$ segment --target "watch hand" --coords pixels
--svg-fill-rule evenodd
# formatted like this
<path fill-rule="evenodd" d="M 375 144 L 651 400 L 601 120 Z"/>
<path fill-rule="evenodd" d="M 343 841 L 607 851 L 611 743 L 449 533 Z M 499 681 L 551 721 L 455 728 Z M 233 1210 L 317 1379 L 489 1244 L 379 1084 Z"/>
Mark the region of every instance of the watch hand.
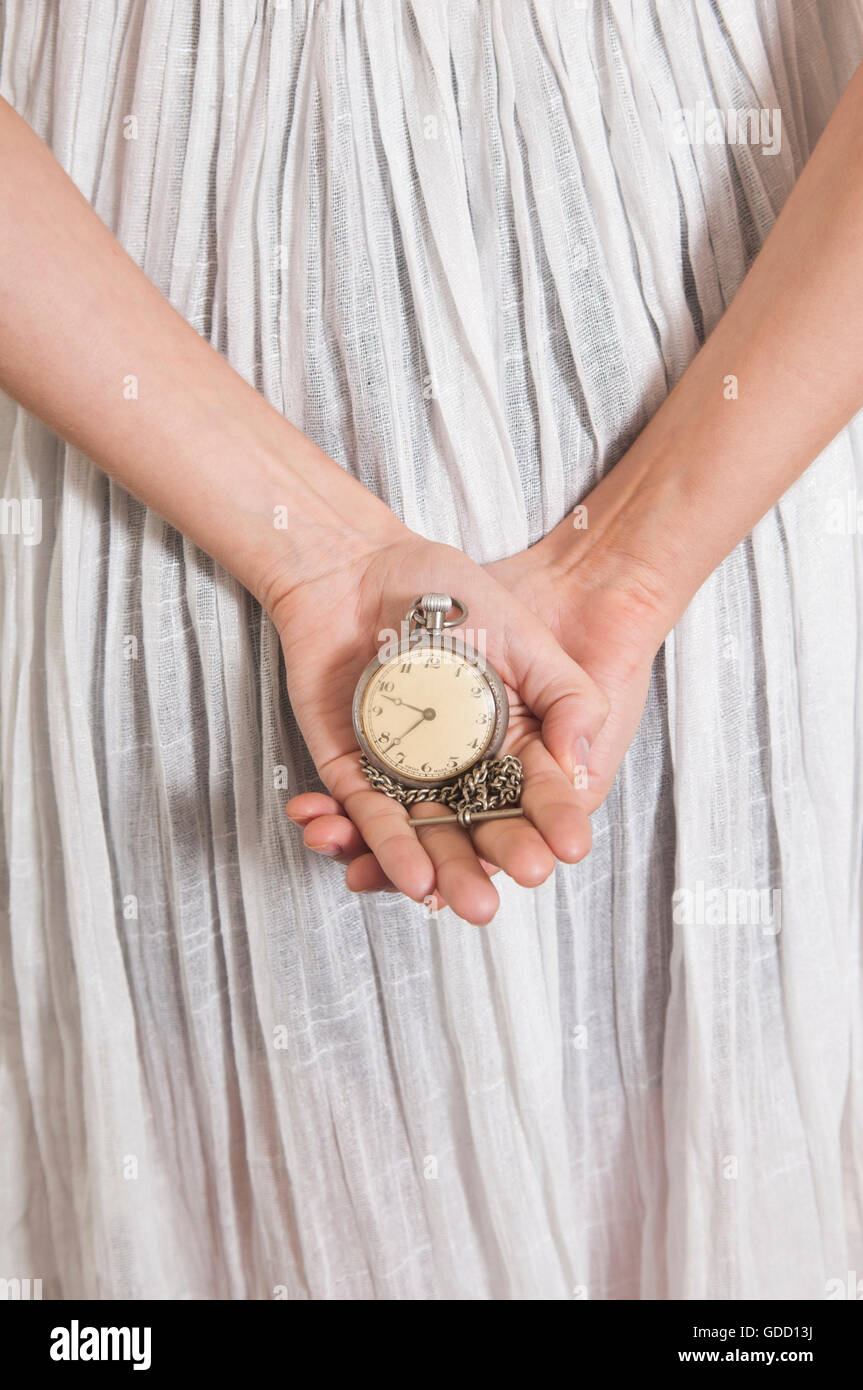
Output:
<path fill-rule="evenodd" d="M 414 729 L 427 720 L 436 718 L 436 711 L 429 707 L 421 712 L 421 717 L 410 726 L 399 736 L 389 741 L 388 748 L 391 748 L 401 743 L 404 738 Z"/>
<path fill-rule="evenodd" d="M 425 712 L 403 700 L 401 697 L 391 697 L 383 694 L 382 698 L 397 704 L 414 710 L 419 713 L 421 713 L 425 716 Z"/>
<path fill-rule="evenodd" d="M 422 722 L 424 722 L 424 715 L 407 729 L 402 734 L 390 742 L 390 747 L 400 744 L 405 737 Z"/>

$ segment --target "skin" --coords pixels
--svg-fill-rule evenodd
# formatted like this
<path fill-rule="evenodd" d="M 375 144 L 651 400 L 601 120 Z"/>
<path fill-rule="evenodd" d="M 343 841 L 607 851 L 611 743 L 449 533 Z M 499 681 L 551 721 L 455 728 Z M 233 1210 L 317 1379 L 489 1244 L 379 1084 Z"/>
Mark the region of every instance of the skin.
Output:
<path fill-rule="evenodd" d="M 499 898 L 479 858 L 500 866 L 518 882 L 531 887 L 546 879 L 556 860 L 573 863 L 583 858 L 590 848 L 590 826 L 581 791 L 574 788 L 578 738 L 595 738 L 606 716 L 605 699 L 527 606 L 458 550 L 407 537 L 296 586 L 273 607 L 272 614 L 282 640 L 292 707 L 333 805 L 342 809 L 388 883 L 420 902 L 437 890 L 461 917 L 478 924 L 492 920 Z M 458 827 L 436 826 L 418 832 L 406 824 L 411 813 L 395 801 L 371 790 L 358 765 L 358 749 L 351 719 L 351 703 L 358 675 L 376 650 L 375 634 L 398 623 L 407 604 L 394 611 L 393 595 L 409 590 L 411 597 L 434 588 L 433 576 L 444 574 L 453 592 L 471 594 L 471 622 L 487 630 L 487 655 L 506 683 L 511 719 L 504 750 L 518 754 L 525 768 L 524 820 L 488 822 L 470 835 Z M 364 888 L 362 864 L 349 870 L 349 887 Z M 322 611 L 342 614 L 335 630 L 320 621 Z M 441 808 L 429 805 L 416 808 L 416 816 L 436 815 Z"/>
<path fill-rule="evenodd" d="M 534 549 L 488 567 L 489 571 L 545 621 L 563 648 L 577 658 L 580 666 L 607 696 L 609 713 L 588 750 L 583 748 L 578 756 L 586 768 L 587 786 L 579 790 L 580 803 L 588 814 L 595 810 L 608 793 L 617 769 L 638 726 L 646 698 L 653 660 L 665 634 L 661 607 L 650 593 L 605 586 L 584 572 L 577 581 L 572 576 L 564 586 L 559 569 L 549 562 L 540 562 Z M 394 891 L 394 885 L 338 799 L 318 793 L 304 793 L 290 800 L 286 813 L 302 829 L 306 847 L 337 859 L 347 867 L 346 882 L 355 892 Z M 501 857 L 486 827 L 470 832 L 490 875 L 497 872 Z M 434 900 L 436 906 L 451 905 L 440 882 Z"/>
<path fill-rule="evenodd" d="M 641 719 L 654 656 L 704 580 L 863 405 L 863 69 L 858 69 L 732 304 L 685 373 L 631 449 L 586 498 L 589 528 L 575 531 L 568 517 L 532 549 L 489 566 L 489 572 L 531 608 L 607 697 L 609 713 L 589 752 L 588 813 L 601 803 Z M 286 808 L 311 848 L 338 846 L 350 887 L 383 890 L 393 887 L 336 800 L 310 793 L 293 799 Z M 738 399 L 727 400 L 723 387 L 729 373 L 738 378 Z"/>
<path fill-rule="evenodd" d="M 416 833 L 403 806 L 368 787 L 351 722 L 351 697 L 358 676 L 374 652 L 377 632 L 398 624 L 416 594 L 446 588 L 469 600 L 472 623 L 487 630 L 487 654 L 507 684 L 512 713 L 506 748 L 524 759 L 528 819 L 487 828 L 481 849 L 527 887 L 547 876 L 557 859 L 575 863 L 590 847 L 590 822 L 572 778 L 580 739 L 594 739 L 606 715 L 606 700 L 526 606 L 466 555 L 413 534 L 385 506 L 288 422 L 189 326 L 125 253 L 42 142 L 8 104 L 0 100 L 0 387 L 208 552 L 257 597 L 280 632 L 291 705 L 326 789 L 347 813 L 394 887 L 420 902 L 439 886 L 458 913 L 470 922 L 489 922 L 499 899 L 468 835 L 443 827 Z M 281 508 L 292 521 L 286 530 L 276 524 Z M 130 398 L 124 387 L 133 376 L 138 391 Z"/>
<path fill-rule="evenodd" d="M 499 901 L 489 875 L 498 866 L 527 886 L 542 881 L 557 861 L 576 862 L 589 848 L 588 816 L 606 794 L 640 718 L 655 652 L 705 579 L 863 404 L 863 153 L 863 77 L 857 72 L 732 306 L 640 438 L 587 499 L 589 527 L 577 532 L 567 519 L 531 550 L 483 569 L 459 552 L 413 535 L 388 509 L 289 424 L 189 327 L 127 256 L 33 132 L 0 100 L 0 303 L 0 386 L 209 553 L 255 594 L 280 631 L 292 706 L 328 793 L 296 796 L 286 808 L 311 848 L 338 850 L 351 890 L 395 889 L 419 901 L 433 894 L 469 922 L 488 923 Z M 506 746 L 526 763 L 525 821 L 488 823 L 468 833 L 448 827 L 410 830 L 404 808 L 367 788 L 349 718 L 352 692 L 380 629 L 394 626 L 415 594 L 442 587 L 469 602 L 472 624 L 487 630 L 489 657 L 506 681 L 514 713 Z M 302 523 L 277 531 L 272 518 L 279 505 Z M 122 395 L 123 379 L 133 373 L 141 385 L 134 405 Z M 739 399 L 727 401 L 722 383 L 731 372 L 739 378 Z M 572 786 L 573 773 L 588 757 L 588 787 Z M 82 342 L 81 322 L 95 325 Z"/>

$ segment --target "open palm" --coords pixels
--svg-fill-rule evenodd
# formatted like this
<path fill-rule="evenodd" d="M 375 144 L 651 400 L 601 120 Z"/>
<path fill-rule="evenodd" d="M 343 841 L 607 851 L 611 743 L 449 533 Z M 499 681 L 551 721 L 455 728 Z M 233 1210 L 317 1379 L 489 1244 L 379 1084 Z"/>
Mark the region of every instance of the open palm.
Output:
<path fill-rule="evenodd" d="M 348 886 L 361 891 L 385 881 L 420 902 L 436 892 L 467 920 L 485 923 L 495 912 L 499 900 L 482 862 L 499 865 L 518 881 L 531 886 L 545 879 L 557 859 L 575 863 L 589 850 L 590 830 L 585 807 L 573 784 L 579 738 L 594 738 L 606 717 L 606 700 L 529 609 L 462 552 L 406 534 L 405 540 L 361 556 L 338 560 L 322 574 L 284 591 L 269 609 L 282 640 L 291 706 L 329 797 L 308 793 L 292 801 L 288 812 L 301 822 L 314 818 L 319 836 L 329 834 L 328 816 L 341 820 L 340 834 L 332 844 L 350 864 Z M 488 658 L 502 675 L 510 702 L 510 724 L 503 751 L 517 753 L 525 766 L 524 819 L 489 821 L 466 832 L 456 825 L 411 829 L 405 807 L 371 788 L 359 765 L 359 751 L 351 718 L 352 697 L 358 677 L 381 643 L 380 632 L 396 629 L 417 594 L 445 589 L 469 604 L 471 628 L 483 630 Z M 427 803 L 412 810 L 417 816 L 434 815 L 441 809 Z"/>
<path fill-rule="evenodd" d="M 607 715 L 575 762 L 586 760 L 584 767 L 576 768 L 575 784 L 580 808 L 589 815 L 607 795 L 621 761 L 639 725 L 649 685 L 652 662 L 664 634 L 655 609 L 636 587 L 619 588 L 596 586 L 576 573 L 565 576 L 545 561 L 541 546 L 487 566 L 485 571 L 537 617 L 604 696 Z M 307 793 L 292 800 L 287 811 L 305 830 L 306 843 L 312 848 L 337 847 L 339 859 L 349 864 L 348 885 L 355 888 L 387 890 L 395 884 L 335 795 L 331 798 Z M 521 882 L 531 882 L 528 876 L 516 874 L 499 850 L 506 837 L 485 835 L 481 843 L 477 828 L 473 833 L 487 874 L 502 866 Z M 514 706 L 513 744 L 524 748 L 524 712 L 513 690 L 508 691 Z M 449 901 L 438 883 L 436 902 Z"/>

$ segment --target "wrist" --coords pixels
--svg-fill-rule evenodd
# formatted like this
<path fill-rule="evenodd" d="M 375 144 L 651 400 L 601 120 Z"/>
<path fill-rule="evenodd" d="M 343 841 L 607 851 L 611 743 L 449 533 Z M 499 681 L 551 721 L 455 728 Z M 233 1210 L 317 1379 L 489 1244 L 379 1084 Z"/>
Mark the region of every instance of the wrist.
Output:
<path fill-rule="evenodd" d="M 676 464 L 670 450 L 649 450 L 639 441 L 582 502 L 540 545 L 546 547 L 544 558 L 561 583 L 594 594 L 601 592 L 617 596 L 643 622 L 646 638 L 658 647 L 684 612 L 698 588 L 723 555 L 707 559 L 712 548 L 698 532 L 699 507 L 687 466 Z"/>
<path fill-rule="evenodd" d="M 232 521 L 229 538 L 223 536 L 220 522 L 213 541 L 204 545 L 237 577 L 269 613 L 298 585 L 409 536 L 409 530 L 392 511 L 308 438 L 279 416 L 264 438 L 256 441 L 245 459 L 241 509 Z"/>

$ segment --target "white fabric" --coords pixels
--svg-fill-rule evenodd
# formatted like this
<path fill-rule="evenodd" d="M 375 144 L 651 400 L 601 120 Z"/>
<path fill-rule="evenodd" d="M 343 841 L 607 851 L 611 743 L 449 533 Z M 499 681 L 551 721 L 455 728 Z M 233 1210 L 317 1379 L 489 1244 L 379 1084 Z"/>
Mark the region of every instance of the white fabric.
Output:
<path fill-rule="evenodd" d="M 861 1028 L 860 536 L 828 533 L 826 501 L 863 491 L 863 430 L 856 420 L 702 589 L 660 656 L 643 723 L 607 804 L 594 816 L 594 851 L 534 892 L 503 884 L 503 908 L 487 931 L 386 896 L 359 901 L 345 892 L 341 868 L 308 855 L 283 815 L 286 795 L 318 784 L 291 717 L 274 630 L 233 580 L 23 411 L 11 405 L 4 496 L 43 499 L 42 543 L 1 536 L 2 851 L 10 890 L 0 925 L 3 1147 L 0 1189 L 0 1276 L 42 1278 L 45 1297 L 429 1299 L 817 1298 L 863 1263 L 860 1235 Z M 515 0 L 136 3 L 132 0 L 6 0 L 0 55 L 0 91 L 37 130 L 150 278 L 247 379 L 417 530 L 488 561 L 536 541 L 578 501 L 648 419 L 732 297 L 863 52 L 857 0 Z M 672 141 L 667 120 L 697 104 L 782 110 L 782 151 Z M 781 890 L 781 930 L 675 923 L 671 894 L 706 887 Z"/>

